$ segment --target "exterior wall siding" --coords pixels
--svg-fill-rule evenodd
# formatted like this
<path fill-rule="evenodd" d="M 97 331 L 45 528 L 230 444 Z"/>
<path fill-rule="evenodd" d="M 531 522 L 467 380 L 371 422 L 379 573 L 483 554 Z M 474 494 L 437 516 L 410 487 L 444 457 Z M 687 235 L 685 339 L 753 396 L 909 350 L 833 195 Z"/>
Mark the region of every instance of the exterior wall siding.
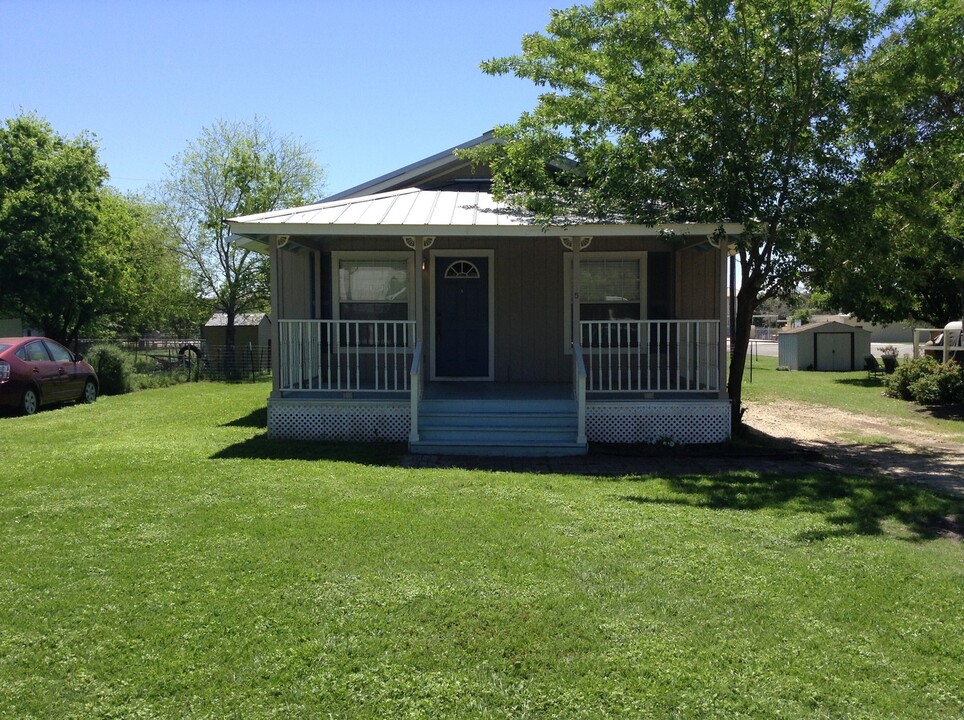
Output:
<path fill-rule="evenodd" d="M 689 249 L 678 252 L 677 273 L 677 319 L 708 319 L 720 317 L 718 276 L 720 272 L 720 257 L 718 252 Z"/>

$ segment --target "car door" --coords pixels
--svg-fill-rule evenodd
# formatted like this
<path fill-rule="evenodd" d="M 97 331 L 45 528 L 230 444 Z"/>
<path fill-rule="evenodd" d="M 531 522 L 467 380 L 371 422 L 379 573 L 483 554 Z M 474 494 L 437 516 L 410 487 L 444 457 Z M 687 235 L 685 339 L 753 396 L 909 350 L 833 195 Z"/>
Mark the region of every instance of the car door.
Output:
<path fill-rule="evenodd" d="M 33 380 L 39 388 L 42 403 L 54 402 L 61 399 L 61 369 L 58 364 L 52 361 L 43 341 L 38 339 L 24 345 L 17 354 L 29 368 Z"/>
<path fill-rule="evenodd" d="M 85 379 L 85 375 L 79 372 L 78 366 L 72 353 L 60 344 L 50 340 L 44 340 L 44 344 L 52 360 L 58 367 L 57 389 L 58 399 L 72 400 L 80 397 Z"/>

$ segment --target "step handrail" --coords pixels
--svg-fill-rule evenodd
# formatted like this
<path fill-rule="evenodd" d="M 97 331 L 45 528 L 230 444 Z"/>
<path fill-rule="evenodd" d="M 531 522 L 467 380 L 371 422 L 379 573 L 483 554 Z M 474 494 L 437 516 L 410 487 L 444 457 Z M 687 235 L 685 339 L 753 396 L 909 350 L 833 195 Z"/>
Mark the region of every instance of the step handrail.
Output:
<path fill-rule="evenodd" d="M 577 443 L 582 445 L 586 444 L 586 400 L 587 372 L 581 344 L 577 342 L 573 344 L 574 372 L 574 392 L 577 405 Z"/>
<path fill-rule="evenodd" d="M 422 341 L 420 340 L 416 343 L 410 373 L 410 427 L 409 440 L 411 444 L 419 441 L 419 420 L 418 416 L 419 410 L 419 404 L 422 393 L 421 363 L 422 355 Z"/>

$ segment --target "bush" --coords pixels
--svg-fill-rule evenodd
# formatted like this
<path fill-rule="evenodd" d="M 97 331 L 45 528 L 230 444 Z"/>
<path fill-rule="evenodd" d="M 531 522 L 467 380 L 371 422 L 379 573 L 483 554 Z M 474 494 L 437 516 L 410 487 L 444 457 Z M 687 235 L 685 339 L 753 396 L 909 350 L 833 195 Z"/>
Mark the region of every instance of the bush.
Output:
<path fill-rule="evenodd" d="M 115 395 L 129 393 L 132 388 L 132 365 L 129 356 L 122 350 L 112 345 L 102 344 L 93 346 L 88 353 L 86 358 L 94 368 L 98 376 L 101 395 Z"/>
<path fill-rule="evenodd" d="M 950 361 L 945 364 L 938 364 L 938 368 L 935 373 L 923 376 L 909 386 L 911 393 L 917 402 L 926 405 L 938 405 L 955 404 L 964 402 L 964 369 L 954 361 Z"/>
<path fill-rule="evenodd" d="M 925 405 L 955 404 L 964 402 L 964 368 L 953 361 L 943 364 L 931 357 L 924 357 L 908 361 L 887 378 L 887 395 L 906 400 L 912 400 Z"/>

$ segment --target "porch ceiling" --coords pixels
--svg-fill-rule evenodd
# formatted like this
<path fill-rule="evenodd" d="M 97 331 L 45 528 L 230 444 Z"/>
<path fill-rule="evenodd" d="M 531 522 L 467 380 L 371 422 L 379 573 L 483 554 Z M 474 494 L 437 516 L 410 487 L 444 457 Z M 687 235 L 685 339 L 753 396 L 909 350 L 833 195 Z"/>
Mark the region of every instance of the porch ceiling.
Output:
<path fill-rule="evenodd" d="M 742 226 L 734 223 L 690 223 L 650 226 L 574 220 L 572 224 L 547 227 L 535 222 L 531 214 L 520 212 L 494 199 L 490 193 L 475 189 L 431 190 L 411 188 L 390 192 L 326 202 L 300 207 L 234 218 L 228 221 L 231 231 L 242 237 L 241 244 L 262 245 L 269 235 L 320 236 L 329 235 L 348 236 L 453 235 L 474 237 L 485 236 L 539 237 L 547 235 L 632 236 L 650 236 L 671 235 L 696 237 L 713 235 L 721 226 L 728 236 L 742 233 Z"/>

